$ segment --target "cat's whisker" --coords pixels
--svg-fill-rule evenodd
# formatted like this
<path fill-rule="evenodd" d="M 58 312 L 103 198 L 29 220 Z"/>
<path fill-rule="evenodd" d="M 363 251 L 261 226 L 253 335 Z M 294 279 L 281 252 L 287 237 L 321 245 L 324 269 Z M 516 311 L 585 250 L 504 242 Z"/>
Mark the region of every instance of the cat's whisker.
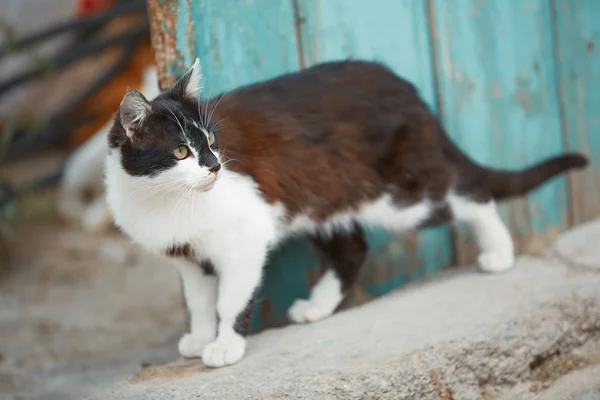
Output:
<path fill-rule="evenodd" d="M 226 94 L 222 94 L 219 98 L 215 103 L 212 108 L 209 114 L 208 118 L 209 122 L 212 118 L 217 107 L 222 100 L 224 97 L 225 99 Z"/>
<path fill-rule="evenodd" d="M 194 191 L 193 187 L 189 186 L 188 187 L 183 193 L 184 193 L 182 197 L 178 203 L 178 205 L 176 208 L 178 213 L 180 214 L 186 211 L 191 205 L 188 201 L 193 193 Z"/>
<path fill-rule="evenodd" d="M 164 113 L 158 112 L 159 114 L 164 116 L 170 119 L 175 122 L 177 122 L 177 120 L 176 120 L 170 116 Z"/>
<path fill-rule="evenodd" d="M 213 82 L 209 91 L 209 95 L 207 101 L 203 103 L 203 108 L 201 118 L 201 122 L 204 127 L 208 127 L 208 124 L 209 120 L 207 117 L 208 104 L 210 101 L 214 87 L 215 83 Z"/>
<path fill-rule="evenodd" d="M 181 187 L 188 186 L 190 182 L 186 179 L 177 179 L 179 180 L 168 181 L 170 182 L 159 183 L 152 185 L 143 185 L 139 187 L 132 191 L 132 193 L 146 192 L 150 192 L 155 195 L 162 193 L 169 193 L 176 190 Z"/>
<path fill-rule="evenodd" d="M 190 218 L 193 222 L 194 219 L 195 197 L 196 192 L 194 189 L 192 192 L 192 196 L 190 204 Z"/>
<path fill-rule="evenodd" d="M 161 187 L 157 189 L 159 190 L 153 190 L 152 194 L 156 195 L 163 194 L 168 194 L 177 190 L 180 189 L 181 185 L 170 185 L 172 186 Z"/>
<path fill-rule="evenodd" d="M 226 118 L 223 118 L 218 121 L 218 122 L 214 124 L 212 129 L 215 131 L 217 131 L 225 127 Z"/>
<path fill-rule="evenodd" d="M 225 167 L 232 162 L 238 162 L 243 163 L 243 161 L 236 159 L 227 159 L 226 161 L 222 163 L 222 167 Z"/>
<path fill-rule="evenodd" d="M 165 106 L 170 113 L 172 114 L 179 126 L 183 135 L 185 136 L 185 131 L 181 123 L 174 112 L 173 111 L 170 106 L 166 103 L 165 102 Z"/>
<path fill-rule="evenodd" d="M 179 216 L 180 212 L 180 208 L 182 203 L 182 201 L 185 197 L 187 192 L 186 190 L 182 190 L 171 202 L 171 206 L 173 206 L 174 204 L 173 211 L 175 216 Z"/>

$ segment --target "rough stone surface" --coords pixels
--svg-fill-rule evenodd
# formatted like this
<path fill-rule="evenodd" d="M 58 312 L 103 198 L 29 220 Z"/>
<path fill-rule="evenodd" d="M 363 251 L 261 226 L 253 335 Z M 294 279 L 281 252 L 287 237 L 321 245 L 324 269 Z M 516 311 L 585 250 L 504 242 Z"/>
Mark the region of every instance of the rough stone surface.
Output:
<path fill-rule="evenodd" d="M 600 270 L 600 243 L 597 234 L 600 230 L 600 220 L 596 220 L 580 226 L 578 228 L 564 234 L 559 237 L 554 247 L 557 255 L 573 264 L 577 266 L 590 268 Z"/>
<path fill-rule="evenodd" d="M 266 332 L 252 339 L 249 355 L 237 366 L 188 375 L 179 380 L 161 379 L 161 368 L 156 368 L 150 376 L 97 395 L 97 399 L 120 395 L 130 399 L 156 399 L 195 396 L 206 399 L 466 399 L 501 398 L 503 389 L 532 378 L 536 368 L 559 354 L 568 354 L 587 343 L 596 342 L 600 337 L 600 275 L 573 271 L 555 262 L 522 257 L 514 271 L 503 275 L 491 276 L 470 271 L 424 284 L 416 285 L 362 307 L 341 313 L 326 321 L 310 326 L 297 326 Z M 594 361 L 583 358 L 582 365 L 591 365 Z M 598 369 L 590 374 L 599 381 Z"/>
<path fill-rule="evenodd" d="M 482 274 L 472 269 L 463 269 L 406 287 L 386 297 L 340 313 L 317 324 L 273 329 L 251 338 L 248 353 L 240 364 L 222 369 L 205 369 L 198 360 L 177 360 L 176 343 L 184 322 L 175 272 L 111 234 L 100 238 L 106 246 L 98 246 L 98 238 L 88 237 L 64 227 L 37 228 L 35 237 L 27 229 L 17 235 L 14 273 L 0 284 L 0 399 L 194 399 L 441 399 L 445 400 L 496 399 L 560 399 L 595 400 L 600 392 L 600 273 L 594 269 L 581 267 L 574 255 L 590 254 L 600 241 L 600 222 L 583 227 L 586 235 L 573 231 L 558 239 L 557 246 L 542 257 L 521 257 L 512 271 L 497 275 Z M 578 235 L 589 244 L 569 253 L 568 238 Z"/>

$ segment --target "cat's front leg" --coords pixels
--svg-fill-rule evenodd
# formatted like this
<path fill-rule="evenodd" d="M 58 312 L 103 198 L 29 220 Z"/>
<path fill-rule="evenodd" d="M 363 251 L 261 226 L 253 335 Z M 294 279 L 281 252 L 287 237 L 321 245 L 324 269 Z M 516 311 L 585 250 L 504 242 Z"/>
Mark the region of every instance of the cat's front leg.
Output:
<path fill-rule="evenodd" d="M 201 357 L 204 349 L 206 345 L 214 340 L 216 336 L 217 330 L 216 299 L 217 301 L 217 279 L 211 266 L 206 262 L 198 264 L 194 262 L 181 259 L 176 261 L 176 266 L 180 275 L 183 292 L 189 316 L 190 328 L 190 332 L 183 335 L 179 342 L 178 348 L 181 355 L 187 358 Z"/>
<path fill-rule="evenodd" d="M 246 348 L 246 340 L 239 325 L 240 319 L 250 313 L 249 307 L 253 304 L 261 280 L 263 267 L 266 259 L 267 247 L 253 246 L 245 250 L 238 249 L 232 254 L 223 256 L 217 270 L 219 278 L 217 306 L 218 322 L 217 338 L 203 349 L 202 359 L 204 364 L 210 367 L 220 367 L 237 363 L 244 356 Z"/>

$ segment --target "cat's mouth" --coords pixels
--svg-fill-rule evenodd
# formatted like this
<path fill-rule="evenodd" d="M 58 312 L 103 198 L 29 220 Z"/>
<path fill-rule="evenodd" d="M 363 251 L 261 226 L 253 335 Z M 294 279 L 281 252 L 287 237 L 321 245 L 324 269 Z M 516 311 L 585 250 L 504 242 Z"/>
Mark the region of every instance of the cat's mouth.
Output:
<path fill-rule="evenodd" d="M 201 191 L 207 191 L 213 188 L 217 180 L 218 179 L 216 175 L 215 175 L 200 183 L 196 186 L 196 190 Z"/>

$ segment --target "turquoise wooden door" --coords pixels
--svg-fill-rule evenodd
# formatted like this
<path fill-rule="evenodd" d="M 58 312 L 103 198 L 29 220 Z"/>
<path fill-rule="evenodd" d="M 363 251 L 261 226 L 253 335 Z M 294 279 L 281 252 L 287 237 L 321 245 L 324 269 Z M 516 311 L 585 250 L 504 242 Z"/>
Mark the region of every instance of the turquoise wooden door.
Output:
<path fill-rule="evenodd" d="M 585 150 L 593 159 L 600 156 L 600 120 L 594 110 L 600 108 L 600 91 L 587 89 L 600 86 L 600 58 L 596 43 L 600 44 L 600 2 L 593 0 L 507 0 L 501 1 L 453 0 L 148 0 L 152 25 L 152 36 L 162 87 L 167 87 L 186 70 L 196 56 L 200 57 L 205 80 L 205 96 L 210 97 L 239 86 L 326 61 L 352 57 L 381 61 L 415 84 L 434 111 L 438 113 L 454 140 L 476 160 L 493 167 L 518 168 L 567 149 Z M 347 304 L 357 304 L 385 293 L 409 281 L 452 265 L 473 263 L 475 253 L 468 234 L 459 228 L 442 227 L 399 235 L 375 228 L 368 233 L 370 252 L 366 267 Z M 600 170 L 596 165 L 576 179 L 559 178 L 528 197 L 502 206 L 502 213 L 515 236 L 519 252 L 536 252 L 559 232 L 572 224 L 600 215 Z M 306 239 L 285 242 L 271 257 L 260 307 L 255 316 L 254 329 L 285 324 L 287 308 L 295 298 L 307 296 L 310 285 L 318 279 L 320 259 Z"/>

